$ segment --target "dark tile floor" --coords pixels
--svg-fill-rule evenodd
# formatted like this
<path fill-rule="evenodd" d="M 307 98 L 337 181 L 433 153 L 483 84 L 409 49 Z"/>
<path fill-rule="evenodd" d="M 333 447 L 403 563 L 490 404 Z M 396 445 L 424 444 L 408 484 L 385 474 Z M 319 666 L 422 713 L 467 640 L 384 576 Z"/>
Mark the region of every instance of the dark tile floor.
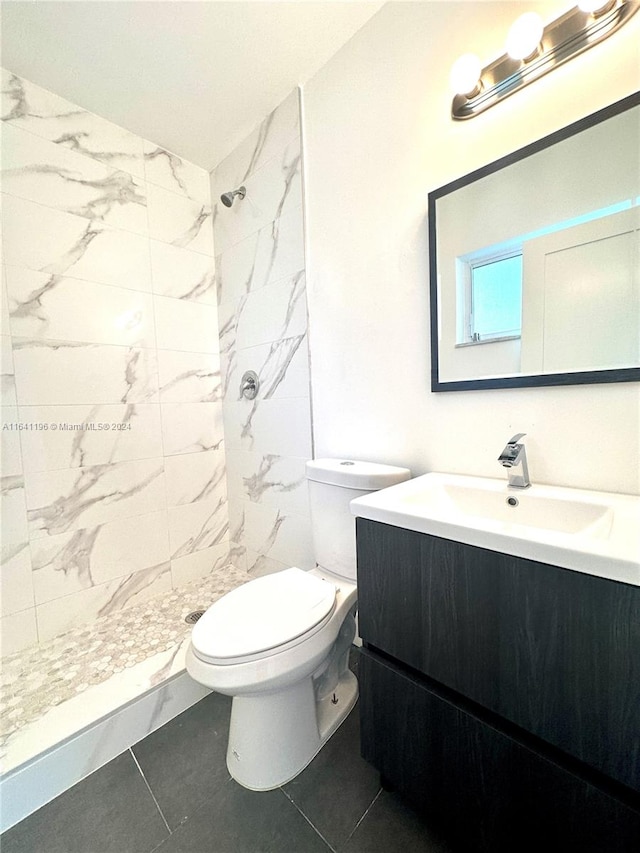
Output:
<path fill-rule="evenodd" d="M 378 773 L 359 756 L 359 719 L 357 706 L 311 764 L 295 780 L 277 790 L 261 793 L 247 791 L 228 776 L 225 758 L 231 700 L 216 693 L 210 695 L 4 834 L 1 839 L 2 853 L 232 853 L 396 853 L 449 853 L 445 844 L 408 809 L 396 795 L 380 790 Z"/>

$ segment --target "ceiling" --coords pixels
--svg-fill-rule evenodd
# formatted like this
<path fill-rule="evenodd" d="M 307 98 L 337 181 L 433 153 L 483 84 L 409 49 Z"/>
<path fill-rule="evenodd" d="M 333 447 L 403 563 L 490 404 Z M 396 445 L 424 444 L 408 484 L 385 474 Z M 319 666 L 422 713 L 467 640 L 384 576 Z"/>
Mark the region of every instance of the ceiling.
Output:
<path fill-rule="evenodd" d="M 160 145 L 209 170 L 219 163 L 294 87 L 310 79 L 384 3 L 298 0 L 294 2 L 199 0 L 119 0 L 77 0 L 63 3 L 56 0 L 10 0 L 2 3 L 2 66 L 133 132 Z"/>

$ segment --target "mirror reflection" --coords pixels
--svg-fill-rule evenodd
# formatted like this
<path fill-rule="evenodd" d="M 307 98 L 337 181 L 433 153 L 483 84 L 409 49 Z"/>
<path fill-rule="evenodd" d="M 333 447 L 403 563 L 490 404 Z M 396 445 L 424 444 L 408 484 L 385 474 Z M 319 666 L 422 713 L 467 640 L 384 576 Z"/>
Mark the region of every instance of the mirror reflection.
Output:
<path fill-rule="evenodd" d="M 430 194 L 430 239 L 432 287 L 432 354 L 435 369 L 434 390 L 453 390 L 459 382 L 468 387 L 626 380 L 640 378 L 640 102 L 636 96 L 608 109 L 605 121 L 591 117 L 564 131 L 482 170 Z"/>

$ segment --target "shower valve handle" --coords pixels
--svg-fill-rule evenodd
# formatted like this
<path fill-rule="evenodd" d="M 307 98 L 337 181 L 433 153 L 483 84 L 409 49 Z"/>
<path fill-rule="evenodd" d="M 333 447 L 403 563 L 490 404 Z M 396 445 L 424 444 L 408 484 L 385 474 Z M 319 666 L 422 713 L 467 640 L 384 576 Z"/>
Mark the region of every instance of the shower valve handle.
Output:
<path fill-rule="evenodd" d="M 259 388 L 259 377 L 255 372 L 250 370 L 244 373 L 241 380 L 240 389 L 241 396 L 252 401 L 257 396 Z"/>

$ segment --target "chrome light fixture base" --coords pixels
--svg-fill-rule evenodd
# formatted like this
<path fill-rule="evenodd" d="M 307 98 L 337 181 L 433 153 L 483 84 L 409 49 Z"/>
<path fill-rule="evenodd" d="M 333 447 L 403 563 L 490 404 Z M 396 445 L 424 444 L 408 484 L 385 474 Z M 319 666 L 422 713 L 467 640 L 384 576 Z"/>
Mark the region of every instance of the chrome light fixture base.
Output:
<path fill-rule="evenodd" d="M 640 6 L 640 0 L 615 0 L 598 13 L 583 12 L 577 6 L 547 25 L 543 31 L 539 50 L 525 60 L 516 60 L 505 54 L 482 69 L 477 89 L 468 94 L 457 94 L 453 99 L 451 113 L 454 120 L 463 120 L 472 118 L 582 52 L 605 39 L 627 22 Z"/>

